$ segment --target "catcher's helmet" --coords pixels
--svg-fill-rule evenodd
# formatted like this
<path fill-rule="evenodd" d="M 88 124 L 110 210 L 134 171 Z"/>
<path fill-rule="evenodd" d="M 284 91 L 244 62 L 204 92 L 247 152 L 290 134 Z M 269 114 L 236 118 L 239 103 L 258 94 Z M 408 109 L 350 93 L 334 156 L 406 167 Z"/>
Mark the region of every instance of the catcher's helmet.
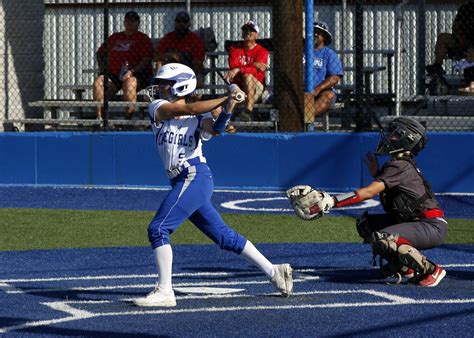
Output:
<path fill-rule="evenodd" d="M 149 95 L 155 99 L 159 99 L 159 92 L 156 87 L 159 85 L 167 84 L 171 86 L 170 92 L 172 96 L 182 97 L 191 94 L 195 91 L 197 84 L 196 76 L 193 70 L 188 66 L 178 63 L 169 63 L 162 66 L 155 76 L 150 80 L 150 87 L 148 87 Z"/>
<path fill-rule="evenodd" d="M 382 129 L 378 145 L 377 144 L 376 154 L 381 155 L 390 155 L 405 151 L 409 151 L 416 156 L 425 147 L 427 140 L 426 133 L 426 129 L 422 124 L 415 120 L 402 117 L 393 119 L 384 129 Z"/>

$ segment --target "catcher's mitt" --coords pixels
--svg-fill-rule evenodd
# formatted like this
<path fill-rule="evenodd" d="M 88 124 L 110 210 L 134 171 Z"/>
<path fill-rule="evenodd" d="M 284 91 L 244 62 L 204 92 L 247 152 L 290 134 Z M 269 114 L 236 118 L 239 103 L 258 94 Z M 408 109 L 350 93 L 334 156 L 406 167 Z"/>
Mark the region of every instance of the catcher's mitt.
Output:
<path fill-rule="evenodd" d="M 316 190 L 309 186 L 304 185 L 300 185 L 289 189 L 286 193 L 288 198 L 289 198 L 296 215 L 305 220 L 316 219 L 321 217 L 331 209 L 334 205 L 334 200 L 328 193 Z"/>

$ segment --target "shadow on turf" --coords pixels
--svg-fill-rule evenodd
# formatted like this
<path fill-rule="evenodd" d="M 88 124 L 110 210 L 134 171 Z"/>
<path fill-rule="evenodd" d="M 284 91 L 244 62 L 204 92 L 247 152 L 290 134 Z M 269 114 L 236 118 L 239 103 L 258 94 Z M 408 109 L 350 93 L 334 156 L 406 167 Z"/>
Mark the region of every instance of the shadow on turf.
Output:
<path fill-rule="evenodd" d="M 309 275 L 320 276 L 325 281 L 333 283 L 356 284 L 368 284 L 379 283 L 383 280 L 378 269 L 370 268 L 365 269 L 363 268 L 354 269 L 348 268 L 339 268 L 324 266 L 300 266 L 295 268 L 303 270 L 306 269 L 314 269 L 314 272 Z M 305 275 L 308 275 L 306 272 Z"/>
<path fill-rule="evenodd" d="M 447 278 L 449 278 L 461 280 L 474 280 L 474 271 L 453 270 L 449 270 L 449 268 L 446 269 L 447 275 L 446 273 Z"/>
<path fill-rule="evenodd" d="M 116 338 L 129 337 L 145 337 L 166 338 L 172 336 L 160 335 L 156 334 L 134 333 L 113 332 L 107 331 L 99 331 L 89 330 L 73 329 L 53 327 L 38 327 L 34 328 L 23 329 L 15 332 L 31 333 L 35 334 L 48 335 L 69 336 L 88 337 L 112 337 Z"/>
<path fill-rule="evenodd" d="M 335 335 L 330 335 L 327 337 L 346 337 L 363 336 L 371 334 L 375 334 L 377 336 L 381 336 L 389 334 L 393 334 L 394 330 L 398 333 L 403 332 L 400 330 L 403 330 L 405 336 L 409 336 L 410 331 L 409 330 L 411 326 L 415 328 L 421 324 L 419 323 L 436 323 L 449 318 L 464 316 L 464 317 L 468 317 L 474 313 L 474 309 L 471 310 L 462 310 L 455 312 L 446 313 L 442 314 L 426 316 L 419 318 L 415 318 L 409 321 L 405 320 L 392 323 L 385 325 L 378 325 L 373 327 L 348 331 Z M 437 334 L 441 336 L 439 331 L 433 331 L 439 333 Z M 430 336 L 430 334 L 426 332 L 426 336 Z M 434 330 L 437 330 L 436 326 L 434 326 Z M 447 329 L 443 328 L 443 332 Z M 466 338 L 468 335 L 466 332 Z"/>
<path fill-rule="evenodd" d="M 28 321 L 30 319 L 26 318 L 8 317 L 0 317 L 0 326 L 3 327 L 7 327 L 19 325 Z"/>

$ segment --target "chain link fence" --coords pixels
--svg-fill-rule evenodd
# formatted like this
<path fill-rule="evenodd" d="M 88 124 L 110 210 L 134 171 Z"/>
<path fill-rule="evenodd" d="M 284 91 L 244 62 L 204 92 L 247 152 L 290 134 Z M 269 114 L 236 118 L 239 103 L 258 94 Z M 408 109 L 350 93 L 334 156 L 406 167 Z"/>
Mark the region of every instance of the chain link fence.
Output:
<path fill-rule="evenodd" d="M 198 87 L 191 100 L 204 100 L 228 93 L 228 83 L 237 83 L 247 94 L 247 100 L 236 109 L 232 123 L 233 129 L 241 132 L 310 131 L 353 131 L 372 130 L 397 116 L 413 116 L 433 130 L 474 130 L 474 84 L 473 1 L 373 1 L 319 0 L 312 3 L 305 1 L 205 1 L 3 0 L 1 4 L 1 54 L 0 129 L 5 130 L 149 130 L 146 89 L 149 80 L 164 63 L 179 62 L 189 65 L 196 72 Z"/>

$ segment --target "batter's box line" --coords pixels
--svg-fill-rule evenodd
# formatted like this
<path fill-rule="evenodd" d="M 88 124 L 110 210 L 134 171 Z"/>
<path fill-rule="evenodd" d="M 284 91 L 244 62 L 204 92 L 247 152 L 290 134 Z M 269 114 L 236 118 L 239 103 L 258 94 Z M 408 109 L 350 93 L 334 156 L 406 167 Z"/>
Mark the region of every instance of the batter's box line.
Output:
<path fill-rule="evenodd" d="M 155 288 L 156 283 L 151 284 L 141 284 L 119 285 L 107 285 L 97 286 L 61 288 L 49 288 L 21 289 L 17 288 L 11 289 L 6 288 L 5 292 L 9 294 L 32 293 L 57 292 L 74 291 L 84 292 L 91 291 L 116 290 L 129 289 L 138 289 Z M 227 281 L 205 282 L 196 282 L 176 283 L 172 286 L 177 287 L 202 286 L 216 286 L 247 285 L 270 284 L 269 280 L 252 280 L 248 281 Z M 303 276 L 300 278 L 293 279 L 293 283 L 300 283 L 319 280 L 320 276 Z"/>
<path fill-rule="evenodd" d="M 35 321 L 8 327 L 0 328 L 0 333 L 4 333 L 17 330 L 34 327 L 45 326 L 61 323 L 99 317 L 127 316 L 150 315 L 169 315 L 187 313 L 197 313 L 249 311 L 312 309 L 345 308 L 358 307 L 412 305 L 414 306 L 440 304 L 457 304 L 474 303 L 474 299 L 448 299 L 444 300 L 428 299 L 413 299 L 395 296 L 374 290 L 335 290 L 331 291 L 313 291 L 314 294 L 355 293 L 366 293 L 375 294 L 378 296 L 390 297 L 393 301 L 378 302 L 340 303 L 310 304 L 267 306 L 260 305 L 256 306 L 211 307 L 197 308 L 171 309 L 141 310 L 135 311 L 94 313 L 87 311 L 74 308 L 70 304 L 93 304 L 104 303 L 104 301 L 73 301 L 42 303 L 52 309 L 65 312 L 71 316 L 49 320 Z M 308 292 L 295 293 L 295 296 L 300 295 L 307 295 Z"/>
<path fill-rule="evenodd" d="M 34 278 L 8 279 L 0 280 L 0 283 L 18 283 L 41 282 L 73 281 L 78 280 L 97 280 L 120 279 L 137 279 L 158 278 L 158 274 L 131 274 L 127 275 L 111 275 L 89 276 L 80 276 L 58 277 Z M 251 276 L 261 273 L 257 270 L 254 271 L 232 272 L 193 272 L 173 273 L 173 278 L 205 277 L 228 277 Z M 319 271 L 316 269 L 293 269 L 294 272 L 309 273 Z"/>
<path fill-rule="evenodd" d="M 129 279 L 139 279 L 158 278 L 158 274 L 131 274 L 127 275 L 111 275 L 89 276 L 50 277 L 40 278 L 5 279 L 0 279 L 0 288 L 11 283 L 55 282 L 66 281 L 91 280 Z M 208 277 L 225 277 L 252 276 L 260 272 L 256 271 L 234 272 L 194 272 L 174 273 L 172 278 Z M 297 273 L 303 273 L 305 274 L 332 271 L 344 271 L 351 267 L 340 267 L 338 268 L 310 269 L 294 269 L 293 271 Z M 456 263 L 452 264 L 439 264 L 445 268 L 470 268 L 474 267 L 474 263 Z M 351 268 L 351 270 L 366 270 L 366 267 L 357 267 L 355 268 Z"/>

